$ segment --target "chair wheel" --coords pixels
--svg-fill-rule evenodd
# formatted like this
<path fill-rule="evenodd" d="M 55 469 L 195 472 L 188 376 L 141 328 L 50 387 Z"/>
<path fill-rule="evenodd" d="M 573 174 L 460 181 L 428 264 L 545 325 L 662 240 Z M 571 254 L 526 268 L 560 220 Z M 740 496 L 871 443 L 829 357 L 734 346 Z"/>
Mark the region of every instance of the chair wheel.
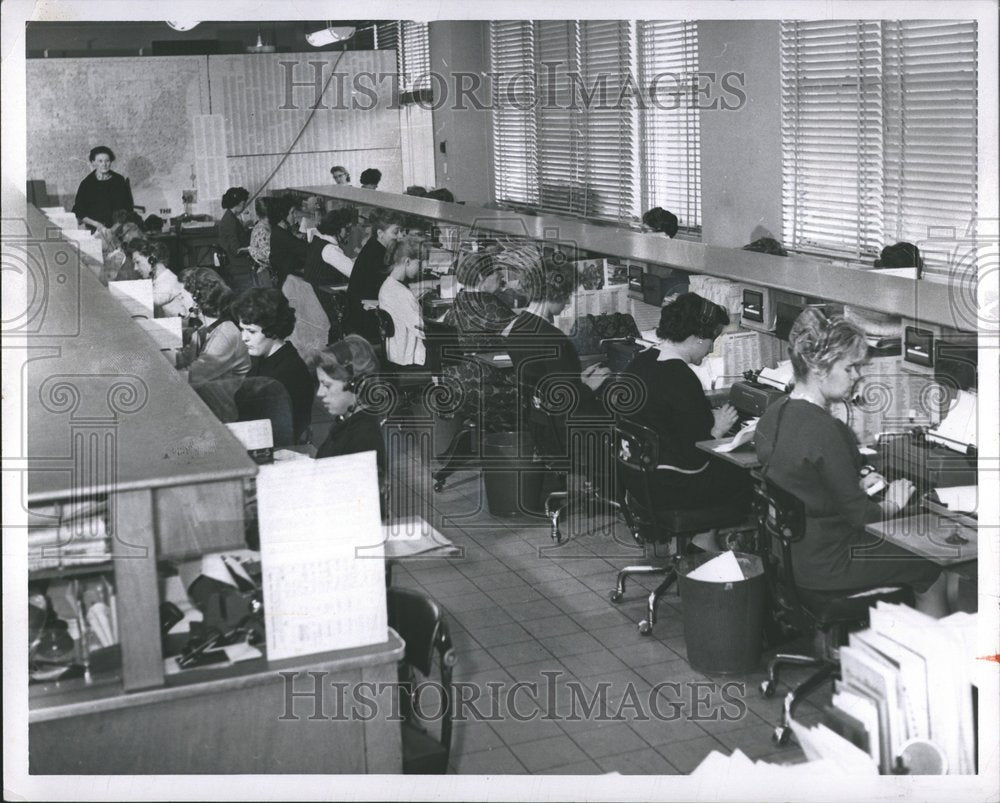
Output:
<path fill-rule="evenodd" d="M 609 594 L 609 598 L 611 602 L 616 604 L 621 602 L 623 598 L 623 594 L 616 589 Z"/>
<path fill-rule="evenodd" d="M 638 631 L 641 635 L 645 636 L 649 636 L 652 632 L 652 624 L 647 620 L 642 620 L 638 625 Z"/>
<path fill-rule="evenodd" d="M 434 481 L 433 486 L 434 492 L 439 492 L 443 490 L 445 486 L 445 479 L 439 479 Z"/>
<path fill-rule="evenodd" d="M 790 735 L 790 729 L 786 726 L 777 726 L 772 733 L 772 740 L 776 745 L 785 746 L 788 744 Z"/>
<path fill-rule="evenodd" d="M 759 687 L 762 696 L 766 698 L 773 698 L 775 691 L 775 684 L 771 679 L 767 679 L 762 681 Z"/>

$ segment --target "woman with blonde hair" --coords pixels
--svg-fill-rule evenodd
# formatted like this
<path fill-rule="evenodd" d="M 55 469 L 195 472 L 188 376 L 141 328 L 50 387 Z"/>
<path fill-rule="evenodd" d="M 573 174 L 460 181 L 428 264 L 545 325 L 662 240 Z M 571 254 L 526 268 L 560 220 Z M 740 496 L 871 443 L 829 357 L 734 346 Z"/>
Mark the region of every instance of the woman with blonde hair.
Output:
<path fill-rule="evenodd" d="M 795 375 L 795 387 L 790 395 L 769 407 L 756 427 L 756 447 L 766 478 L 804 502 L 806 514 L 805 538 L 791 546 L 797 583 L 802 589 L 818 591 L 845 591 L 897 584 L 910 586 L 917 595 L 917 607 L 932 615 L 941 615 L 946 611 L 945 588 L 938 566 L 866 534 L 865 524 L 898 514 L 906 505 L 915 487 L 904 478 L 889 483 L 882 503 L 871 500 L 865 489 L 881 477 L 861 471 L 865 464 L 851 429 L 831 413 L 833 405 L 851 399 L 869 354 L 864 332 L 841 316 L 828 316 L 816 308 L 807 308 L 798 316 L 789 334 L 789 352 Z"/>

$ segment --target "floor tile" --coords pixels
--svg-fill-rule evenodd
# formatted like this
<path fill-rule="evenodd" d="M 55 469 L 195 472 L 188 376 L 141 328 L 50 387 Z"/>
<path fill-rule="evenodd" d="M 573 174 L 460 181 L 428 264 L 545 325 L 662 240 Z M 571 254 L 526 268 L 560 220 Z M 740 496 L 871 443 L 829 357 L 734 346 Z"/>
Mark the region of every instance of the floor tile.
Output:
<path fill-rule="evenodd" d="M 492 626 L 482 626 L 470 629 L 475 639 L 480 645 L 488 648 L 523 641 L 532 640 L 532 635 L 519 624 L 515 623 L 509 623 Z"/>
<path fill-rule="evenodd" d="M 548 650 L 558 657 L 578 655 L 603 650 L 602 645 L 590 635 L 581 632 L 547 638 L 545 643 Z"/>
<path fill-rule="evenodd" d="M 549 775 L 563 775 L 567 776 L 594 775 L 605 774 L 605 771 L 594 762 L 590 760 L 586 760 L 572 764 L 552 768 L 540 771 L 538 774 Z"/>
<path fill-rule="evenodd" d="M 516 667 L 517 665 L 541 661 L 550 660 L 553 666 L 558 666 L 558 661 L 545 648 L 542 644 L 533 640 L 487 647 L 489 651 L 502 667 Z"/>
<path fill-rule="evenodd" d="M 560 766 L 587 759 L 587 754 L 568 736 L 563 734 L 549 738 L 512 745 L 511 750 L 530 772 L 537 772 L 554 767 Z"/>
<path fill-rule="evenodd" d="M 504 609 L 509 616 L 516 621 L 526 624 L 531 621 L 552 617 L 557 615 L 564 619 L 569 619 L 564 612 L 547 600 L 542 599 L 529 602 L 503 605 Z"/>
<path fill-rule="evenodd" d="M 665 757 L 652 748 L 647 748 L 633 752 L 597 759 L 596 763 L 606 772 L 618 772 L 624 775 L 652 775 L 677 774 L 677 771 Z"/>
<path fill-rule="evenodd" d="M 706 755 L 712 751 L 717 750 L 727 755 L 731 752 L 727 747 L 713 737 L 706 736 L 685 741 L 674 742 L 654 748 L 662 755 L 682 774 L 688 774 L 699 765 Z"/>
<path fill-rule="evenodd" d="M 570 673 L 580 678 L 611 673 L 627 668 L 623 661 L 611 652 L 602 648 L 591 652 L 559 657 L 562 663 Z"/>
<path fill-rule="evenodd" d="M 574 740 L 587 755 L 594 759 L 624 753 L 629 753 L 647 749 L 649 745 L 625 723 L 618 723 L 607 727 L 589 730 L 574 736 Z"/>
<path fill-rule="evenodd" d="M 507 746 L 500 746 L 495 748 L 456 756 L 454 764 L 460 774 L 478 775 L 527 774 L 527 770 Z"/>

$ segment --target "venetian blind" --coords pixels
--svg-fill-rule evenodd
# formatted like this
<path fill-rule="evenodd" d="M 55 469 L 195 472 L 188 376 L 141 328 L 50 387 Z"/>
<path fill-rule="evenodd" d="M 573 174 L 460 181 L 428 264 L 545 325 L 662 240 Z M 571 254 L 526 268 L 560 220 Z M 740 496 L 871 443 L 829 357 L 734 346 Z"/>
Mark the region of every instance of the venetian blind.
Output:
<path fill-rule="evenodd" d="M 925 256 L 926 275 L 943 274 L 955 240 L 967 231 L 976 209 L 976 35 L 975 22 L 925 21 L 797 21 L 782 23 L 782 137 L 784 240 L 789 247 L 869 261 L 886 245 L 903 240 L 917 244 Z"/>
<path fill-rule="evenodd" d="M 640 157 L 643 210 L 659 206 L 677 215 L 681 229 L 698 230 L 701 224 L 700 120 L 698 108 L 690 88 L 698 70 L 697 24 L 692 21 L 661 21 L 638 21 L 637 34 L 639 78 L 646 108 L 640 112 L 641 148 Z"/>

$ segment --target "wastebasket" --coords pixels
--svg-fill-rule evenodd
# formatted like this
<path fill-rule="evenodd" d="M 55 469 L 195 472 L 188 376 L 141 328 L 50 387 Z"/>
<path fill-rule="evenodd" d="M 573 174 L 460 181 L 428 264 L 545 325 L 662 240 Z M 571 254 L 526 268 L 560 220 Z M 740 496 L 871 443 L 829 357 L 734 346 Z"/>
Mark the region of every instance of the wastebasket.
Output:
<path fill-rule="evenodd" d="M 706 553 L 682 558 L 679 567 L 679 588 L 682 602 L 684 631 L 688 662 L 693 669 L 708 674 L 734 674 L 750 672 L 758 667 L 762 646 L 762 629 L 766 597 L 766 580 L 761 559 L 755 555 L 733 552 L 745 578 L 741 581 L 716 582 L 693 579 L 688 576 L 695 568 L 723 553 Z"/>
<path fill-rule="evenodd" d="M 541 483 L 544 473 L 532 469 L 532 450 L 522 434 L 515 432 L 485 433 L 483 440 L 484 466 L 482 474 L 489 511 L 495 515 L 508 515 L 531 512 L 535 509 L 541 490 Z"/>

